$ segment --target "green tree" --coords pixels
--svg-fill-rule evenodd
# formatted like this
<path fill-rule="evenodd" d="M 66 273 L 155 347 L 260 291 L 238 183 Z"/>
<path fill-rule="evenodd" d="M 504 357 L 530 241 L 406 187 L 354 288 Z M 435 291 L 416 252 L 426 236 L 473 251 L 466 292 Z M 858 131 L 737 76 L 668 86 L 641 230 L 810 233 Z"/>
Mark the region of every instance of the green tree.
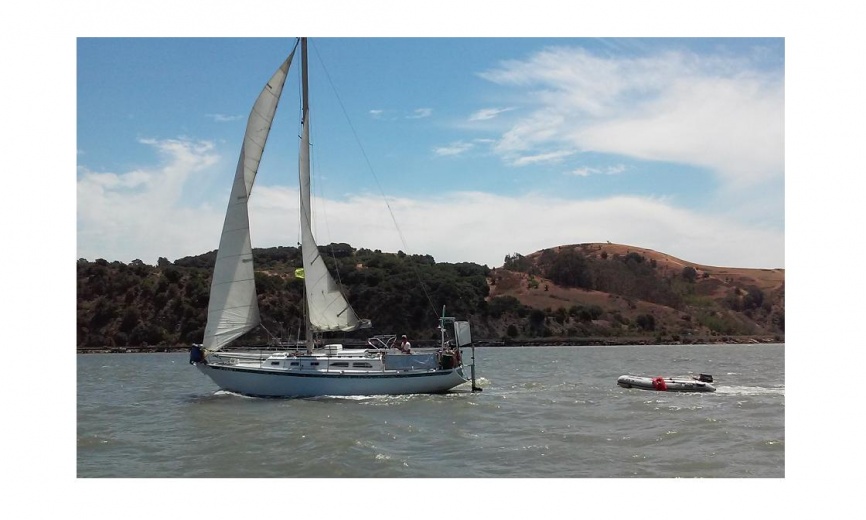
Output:
<path fill-rule="evenodd" d="M 529 313 L 528 320 L 529 328 L 532 335 L 539 336 L 543 336 L 544 330 L 545 329 L 546 313 L 539 309 L 532 309 Z"/>
<path fill-rule="evenodd" d="M 636 317 L 636 323 L 640 329 L 647 331 L 651 331 L 655 330 L 655 317 L 651 314 L 641 314 Z"/>
<path fill-rule="evenodd" d="M 586 289 L 592 289 L 592 279 L 586 258 L 579 252 L 574 249 L 566 249 L 553 257 L 546 269 L 546 276 L 558 285 L 565 287 L 578 287 Z"/>
<path fill-rule="evenodd" d="M 529 273 L 531 269 L 532 264 L 530 259 L 524 256 L 517 252 L 505 256 L 503 268 L 517 272 L 522 272 Z"/>
<path fill-rule="evenodd" d="M 487 309 L 490 316 L 497 319 L 503 316 L 503 314 L 511 312 L 517 312 L 522 305 L 517 298 L 510 296 L 499 296 L 491 299 L 488 303 Z"/>
<path fill-rule="evenodd" d="M 743 305 L 744 309 L 756 309 L 760 308 L 763 304 L 764 300 L 764 295 L 762 291 L 756 287 L 749 287 L 746 294 L 743 298 Z"/>
<path fill-rule="evenodd" d="M 682 271 L 682 277 L 690 283 L 694 283 L 697 278 L 697 272 L 694 267 L 689 266 L 685 266 Z"/>

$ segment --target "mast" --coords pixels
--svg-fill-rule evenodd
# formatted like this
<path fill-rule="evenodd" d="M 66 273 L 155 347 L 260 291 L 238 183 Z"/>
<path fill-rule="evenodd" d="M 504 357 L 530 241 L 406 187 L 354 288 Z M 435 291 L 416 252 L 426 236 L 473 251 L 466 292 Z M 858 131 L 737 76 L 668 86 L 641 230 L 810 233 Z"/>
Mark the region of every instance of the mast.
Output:
<path fill-rule="evenodd" d="M 301 37 L 302 121 L 299 159 L 300 222 L 305 291 L 305 322 L 306 326 L 305 341 L 308 351 L 313 348 L 313 334 L 340 331 L 346 332 L 371 327 L 369 320 L 360 320 L 329 271 L 325 262 L 321 256 L 312 229 L 311 203 L 310 120 L 309 89 L 307 39 Z"/>
<path fill-rule="evenodd" d="M 311 225 L 310 190 L 310 175 L 309 110 L 307 37 L 300 38 L 301 48 L 302 106 L 302 123 L 301 146 L 299 157 L 299 169 L 301 197 L 301 218 L 309 229 Z M 309 287 L 305 279 L 304 315 L 305 319 L 305 343 L 308 353 L 311 353 L 314 347 L 313 333 L 310 315 L 309 304 L 310 300 Z M 306 253 L 305 249 L 310 247 L 310 243 L 302 243 L 302 253 Z"/>
<path fill-rule="evenodd" d="M 308 115 L 309 109 L 308 84 L 307 46 L 307 38 L 301 38 L 301 60 L 302 82 L 302 123 L 306 124 L 306 119 Z"/>

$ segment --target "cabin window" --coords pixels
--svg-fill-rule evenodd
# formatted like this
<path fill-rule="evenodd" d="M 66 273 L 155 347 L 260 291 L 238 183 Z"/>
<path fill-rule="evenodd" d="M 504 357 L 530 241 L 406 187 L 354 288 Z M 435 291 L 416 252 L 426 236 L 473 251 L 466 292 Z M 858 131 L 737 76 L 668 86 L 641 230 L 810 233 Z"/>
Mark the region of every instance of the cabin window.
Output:
<path fill-rule="evenodd" d="M 313 366 L 318 366 L 319 364 L 319 362 L 317 361 L 313 362 L 311 362 L 310 365 Z"/>
<path fill-rule="evenodd" d="M 368 362 L 355 362 L 354 364 L 353 362 L 353 367 L 358 368 L 372 368 L 372 364 Z"/>
<path fill-rule="evenodd" d="M 300 362 L 294 361 L 290 363 L 290 366 L 298 366 Z"/>
<path fill-rule="evenodd" d="M 280 362 L 278 361 L 272 361 L 271 364 L 273 366 L 279 366 L 280 364 Z"/>
<path fill-rule="evenodd" d="M 346 362 L 332 362 L 331 365 L 333 367 L 348 367 L 350 363 Z"/>

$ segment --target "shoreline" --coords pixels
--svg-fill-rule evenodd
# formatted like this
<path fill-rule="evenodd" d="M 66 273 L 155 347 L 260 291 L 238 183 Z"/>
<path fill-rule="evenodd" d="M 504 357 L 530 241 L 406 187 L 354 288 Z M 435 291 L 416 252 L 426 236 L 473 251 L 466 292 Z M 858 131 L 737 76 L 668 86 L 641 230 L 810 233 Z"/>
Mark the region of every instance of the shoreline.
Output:
<path fill-rule="evenodd" d="M 726 336 L 694 337 L 674 339 L 670 338 L 630 337 L 620 337 L 552 338 L 517 340 L 480 340 L 474 343 L 474 347 L 502 347 L 506 348 L 592 346 L 630 346 L 653 345 L 717 345 L 740 344 L 768 344 L 785 343 L 784 336 L 772 335 L 759 335 L 757 336 Z M 173 353 L 188 352 L 191 345 L 156 345 L 158 346 L 89 347 L 77 347 L 77 354 L 136 353 Z M 423 340 L 416 342 L 418 349 L 436 345 L 431 342 L 429 346 Z M 259 347 L 239 347 L 253 349 Z"/>

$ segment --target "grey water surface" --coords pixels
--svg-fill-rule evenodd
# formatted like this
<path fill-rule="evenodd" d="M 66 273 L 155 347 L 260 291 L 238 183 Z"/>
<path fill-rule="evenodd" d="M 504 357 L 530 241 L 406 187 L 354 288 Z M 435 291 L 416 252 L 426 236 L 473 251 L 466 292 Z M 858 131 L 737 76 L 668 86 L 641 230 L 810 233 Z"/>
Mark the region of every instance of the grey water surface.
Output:
<path fill-rule="evenodd" d="M 784 344 L 752 344 L 748 345 L 705 345 L 570 347 L 485 347 L 476 349 L 478 382 L 483 391 L 472 393 L 466 384 L 445 395 L 381 396 L 351 398 L 271 399 L 250 398 L 221 391 L 189 363 L 186 353 L 82 354 L 77 356 L 77 477 L 274 477 L 506 478 L 517 477 L 597 478 L 745 477 L 776 478 L 785 477 L 785 397 Z M 718 391 L 707 394 L 660 392 L 619 388 L 615 379 L 622 374 L 674 376 L 702 373 L 713 374 Z"/>

